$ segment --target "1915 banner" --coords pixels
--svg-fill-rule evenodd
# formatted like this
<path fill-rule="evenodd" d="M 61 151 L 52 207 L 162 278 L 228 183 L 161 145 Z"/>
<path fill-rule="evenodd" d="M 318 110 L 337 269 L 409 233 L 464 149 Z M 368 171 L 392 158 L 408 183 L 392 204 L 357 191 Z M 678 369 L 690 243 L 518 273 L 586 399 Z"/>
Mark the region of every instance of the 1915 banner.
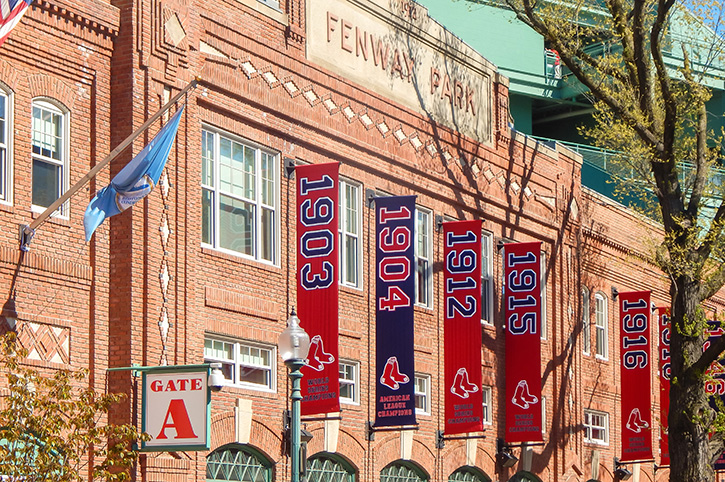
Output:
<path fill-rule="evenodd" d="M 671 368 L 670 353 L 670 309 L 666 307 L 659 307 L 657 310 L 659 322 L 659 327 L 660 341 L 659 348 L 660 368 L 659 372 L 660 380 L 660 466 L 670 466 L 669 452 L 668 429 L 669 397 Z"/>
<path fill-rule="evenodd" d="M 301 413 L 307 415 L 339 411 L 338 310 L 338 169 L 339 163 L 319 164 L 297 166 L 295 170 L 297 181 L 297 228 L 298 244 L 297 267 L 298 271 L 297 310 L 301 324 L 310 336 L 311 344 L 306 364 L 302 369 L 303 376 Z"/>
<path fill-rule="evenodd" d="M 640 291 L 638 292 L 625 292 L 619 294 L 620 327 L 621 379 L 621 412 L 622 462 L 652 460 L 651 416 L 651 366 L 650 361 L 651 345 L 650 340 L 651 324 L 650 291 Z"/>
<path fill-rule="evenodd" d="M 481 220 L 449 222 L 443 224 L 445 247 L 444 283 L 445 285 L 444 314 L 445 416 L 445 434 L 456 434 L 482 430 L 481 359 L 481 286 Z"/>
<path fill-rule="evenodd" d="M 415 195 L 394 197 L 379 197 L 375 198 L 376 210 L 376 330 L 376 417 L 375 426 L 415 425 L 414 368 L 413 327 L 414 315 L 414 239 Z"/>
<path fill-rule="evenodd" d="M 540 343 L 541 309 L 540 263 L 541 245 L 538 241 L 530 243 L 510 243 L 505 245 L 504 275 L 505 279 L 504 302 L 506 317 L 506 361 L 506 424 L 505 441 L 509 443 L 542 441 L 541 386 L 541 348 Z"/>

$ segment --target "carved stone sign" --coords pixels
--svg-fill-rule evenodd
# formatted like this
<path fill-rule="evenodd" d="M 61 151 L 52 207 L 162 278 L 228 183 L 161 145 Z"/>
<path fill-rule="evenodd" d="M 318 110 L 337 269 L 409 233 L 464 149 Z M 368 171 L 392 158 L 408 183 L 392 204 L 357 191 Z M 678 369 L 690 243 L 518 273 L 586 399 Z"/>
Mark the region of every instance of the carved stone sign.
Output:
<path fill-rule="evenodd" d="M 427 9 L 410 0 L 308 0 L 307 5 L 307 57 L 312 61 L 381 95 L 405 105 L 438 122 L 486 144 L 491 141 L 491 113 L 492 97 L 491 81 L 496 67 L 428 16 Z"/>

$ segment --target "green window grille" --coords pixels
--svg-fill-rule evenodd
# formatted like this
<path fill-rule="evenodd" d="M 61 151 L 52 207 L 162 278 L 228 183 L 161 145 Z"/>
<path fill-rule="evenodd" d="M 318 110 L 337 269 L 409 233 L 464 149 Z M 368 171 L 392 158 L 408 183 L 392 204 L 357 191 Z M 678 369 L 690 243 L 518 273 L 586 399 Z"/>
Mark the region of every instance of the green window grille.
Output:
<path fill-rule="evenodd" d="M 227 446 L 216 450 L 210 454 L 207 459 L 207 465 L 206 476 L 207 482 L 224 481 L 255 482 L 271 482 L 271 464 L 265 457 L 246 447 L 238 446 Z"/>
<path fill-rule="evenodd" d="M 540 478 L 534 474 L 530 472 L 524 471 L 520 471 L 513 476 L 508 482 L 542 482 Z"/>
<path fill-rule="evenodd" d="M 489 482 L 492 480 L 478 469 L 473 467 L 461 467 L 451 474 L 448 479 L 448 482 Z"/>
<path fill-rule="evenodd" d="M 398 461 L 390 464 L 381 470 L 380 482 L 424 482 L 428 481 L 428 476 L 424 473 L 422 469 L 411 463 Z"/>
<path fill-rule="evenodd" d="M 329 455 L 317 455 L 307 459 L 307 482 L 355 482 L 355 469 L 343 460 L 337 457 Z"/>

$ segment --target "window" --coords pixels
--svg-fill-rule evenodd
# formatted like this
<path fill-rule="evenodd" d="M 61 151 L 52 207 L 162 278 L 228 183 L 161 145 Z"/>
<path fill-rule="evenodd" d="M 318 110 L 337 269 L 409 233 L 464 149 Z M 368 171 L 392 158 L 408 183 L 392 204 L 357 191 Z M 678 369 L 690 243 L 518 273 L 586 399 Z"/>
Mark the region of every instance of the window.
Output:
<path fill-rule="evenodd" d="M 546 407 L 546 397 L 542 396 L 541 399 L 541 420 L 542 434 L 546 433 L 547 418 Z"/>
<path fill-rule="evenodd" d="M 12 119 L 11 112 L 11 107 L 12 97 L 0 86 L 0 202 L 5 203 L 11 203 L 12 185 L 12 155 L 10 151 L 10 145 L 12 128 L 10 124 Z"/>
<path fill-rule="evenodd" d="M 416 263 L 416 275 L 415 279 L 416 287 L 416 304 L 428 308 L 432 308 L 432 246 L 431 239 L 432 213 L 424 208 L 416 207 L 416 243 L 415 247 Z"/>
<path fill-rule="evenodd" d="M 481 251 L 482 254 L 481 259 L 482 276 L 481 283 L 481 317 L 484 324 L 493 325 L 493 274 L 492 269 L 493 265 L 492 254 L 492 241 L 493 237 L 492 233 L 487 232 L 483 232 L 481 238 L 482 242 Z"/>
<path fill-rule="evenodd" d="M 596 293 L 595 298 L 595 313 L 596 335 L 595 346 L 597 358 L 607 359 L 608 355 L 608 317 L 607 300 L 606 296 L 601 293 Z"/>
<path fill-rule="evenodd" d="M 317 454 L 307 459 L 307 482 L 355 482 L 357 470 L 347 461 L 334 454 L 326 453 L 324 454 Z"/>
<path fill-rule="evenodd" d="M 271 482 L 272 478 L 272 463 L 258 451 L 243 445 L 231 444 L 216 450 L 208 455 L 206 466 L 206 480 L 210 481 Z"/>
<path fill-rule="evenodd" d="M 259 2 L 272 8 L 278 10 L 280 9 L 279 4 L 279 0 L 258 0 Z"/>
<path fill-rule="evenodd" d="M 606 413 L 589 410 L 584 410 L 584 441 L 586 442 L 606 445 L 608 442 L 608 414 Z"/>
<path fill-rule="evenodd" d="M 359 384 L 358 380 L 359 368 L 359 363 L 353 362 L 339 361 L 339 379 L 340 391 L 339 393 L 340 401 L 344 403 L 358 404 L 359 402 L 358 388 Z"/>
<path fill-rule="evenodd" d="M 342 179 L 339 180 L 340 191 L 339 199 L 340 267 L 340 284 L 357 288 L 361 287 L 360 273 L 361 245 L 360 239 L 361 225 L 361 186 Z"/>
<path fill-rule="evenodd" d="M 414 378 L 415 383 L 414 390 L 416 413 L 423 415 L 430 415 L 430 385 L 431 379 L 429 375 L 424 375 L 416 374 Z"/>
<path fill-rule="evenodd" d="M 582 299 L 582 348 L 584 355 L 590 355 L 591 349 L 590 317 L 590 295 L 589 290 L 584 286 L 581 293 Z"/>
<path fill-rule="evenodd" d="M 48 207 L 62 195 L 66 188 L 68 173 L 68 118 L 68 114 L 55 105 L 46 100 L 35 100 L 32 105 L 32 125 L 31 129 L 32 149 L 32 205 L 41 211 Z M 61 215 L 65 215 L 66 207 L 61 207 L 59 211 Z"/>
<path fill-rule="evenodd" d="M 381 470 L 380 477 L 380 482 L 424 482 L 429 480 L 429 478 L 422 468 L 412 462 L 399 460 L 390 464 Z"/>
<path fill-rule="evenodd" d="M 482 390 L 481 395 L 482 395 L 483 413 L 482 420 L 484 424 L 492 424 L 492 387 L 488 386 L 482 386 Z"/>
<path fill-rule="evenodd" d="M 448 482 L 489 482 L 492 480 L 487 475 L 475 467 L 469 466 L 464 466 L 466 467 L 461 467 L 451 474 L 448 478 Z"/>
<path fill-rule="evenodd" d="M 275 389 L 274 382 L 275 364 L 275 348 L 243 342 L 234 342 L 210 338 L 205 338 L 204 353 L 205 362 L 220 362 L 222 366 L 222 371 L 229 385 L 239 386 L 258 390 L 271 391 Z"/>
<path fill-rule="evenodd" d="M 541 251 L 540 258 L 540 275 L 541 279 L 540 284 L 541 318 L 541 322 L 540 326 L 541 332 L 541 339 L 547 339 L 548 328 L 547 295 L 547 256 L 545 252 Z"/>
<path fill-rule="evenodd" d="M 265 262 L 276 263 L 278 256 L 278 158 L 275 154 L 226 135 L 210 130 L 202 130 L 202 243 L 211 247 Z"/>

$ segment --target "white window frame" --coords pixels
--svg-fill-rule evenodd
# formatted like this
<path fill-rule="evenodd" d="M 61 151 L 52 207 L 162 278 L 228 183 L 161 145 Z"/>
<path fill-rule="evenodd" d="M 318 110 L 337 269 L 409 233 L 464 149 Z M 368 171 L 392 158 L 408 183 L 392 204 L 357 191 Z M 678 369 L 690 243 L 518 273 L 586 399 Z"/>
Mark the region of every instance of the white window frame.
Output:
<path fill-rule="evenodd" d="M 34 98 L 31 107 L 31 156 L 32 160 L 31 165 L 31 172 L 34 168 L 34 165 L 36 161 L 59 167 L 60 169 L 58 182 L 59 184 L 55 199 L 56 200 L 64 194 L 68 188 L 69 172 L 70 130 L 70 112 L 59 103 L 51 98 L 45 97 Z M 60 116 L 62 123 L 60 136 L 62 136 L 59 156 L 59 160 L 42 154 L 33 152 L 34 144 L 33 136 L 36 132 L 34 110 L 37 108 L 54 115 Z M 67 219 L 68 217 L 68 208 L 69 204 L 66 200 L 52 215 Z M 36 212 L 44 212 L 52 203 L 47 206 L 32 204 L 34 180 L 31 179 L 31 211 Z"/>
<path fill-rule="evenodd" d="M 416 373 L 414 377 L 414 396 L 416 403 L 418 399 L 423 399 L 423 407 L 419 408 L 417 403 L 414 404 L 416 405 L 415 413 L 419 415 L 431 415 L 431 375 Z M 419 382 L 423 381 L 423 391 L 419 390 Z"/>
<path fill-rule="evenodd" d="M 359 381 L 360 363 L 355 361 L 343 360 L 339 360 L 340 374 L 339 380 L 340 388 L 340 402 L 353 405 L 359 405 L 360 402 L 359 397 L 360 385 Z M 353 397 L 351 398 L 342 396 L 342 386 L 344 385 L 352 386 Z M 352 373 L 352 378 L 345 378 L 342 373 L 343 367 L 348 367 Z"/>
<path fill-rule="evenodd" d="M 493 419 L 492 415 L 493 405 L 493 390 L 491 386 L 484 385 L 481 387 L 482 403 L 483 407 L 482 414 L 482 418 L 483 424 L 487 425 L 491 425 Z"/>
<path fill-rule="evenodd" d="M 211 205 L 211 241 L 205 243 L 202 236 L 202 245 L 228 254 L 254 260 L 269 265 L 279 266 L 280 258 L 280 220 L 281 216 L 280 199 L 280 157 L 277 152 L 232 134 L 203 124 L 202 129 L 202 136 L 209 134 L 213 136 L 212 176 L 212 183 L 206 185 L 202 176 L 202 193 L 209 192 L 212 198 Z M 221 181 L 220 142 L 222 138 L 254 151 L 255 160 L 254 185 L 255 199 L 250 199 L 240 195 L 221 191 Z M 252 255 L 220 246 L 220 202 L 221 194 L 234 200 L 248 203 L 254 206 L 253 236 Z M 274 218 L 271 228 L 272 246 L 268 248 L 272 259 L 264 259 L 263 254 L 263 240 L 262 217 L 264 211 L 271 212 Z M 263 182 L 270 182 L 274 183 L 271 198 L 274 204 L 264 203 L 262 198 L 264 190 Z M 271 178 L 263 180 L 262 157 L 266 155 L 272 169 Z"/>
<path fill-rule="evenodd" d="M 362 206 L 363 188 L 361 184 L 340 177 L 339 184 L 339 224 L 338 228 L 339 236 L 339 284 L 344 286 L 361 290 L 363 286 L 362 251 Z M 346 276 L 348 269 L 347 243 L 344 241 L 349 237 L 357 240 L 355 258 L 356 262 L 355 273 L 356 280 L 352 281 L 348 281 Z M 354 211 L 356 218 L 354 222 L 357 232 L 357 234 L 347 230 L 347 222 L 350 212 L 348 205 L 346 193 L 348 188 L 356 190 L 357 194 L 355 201 L 356 205 Z"/>
<path fill-rule="evenodd" d="M 494 267 L 493 258 L 494 254 L 493 247 L 493 233 L 486 231 L 482 231 L 481 236 L 481 322 L 485 325 L 493 326 L 494 320 L 493 308 L 495 287 L 494 286 L 493 265 Z M 488 284 L 488 290 L 484 294 L 484 286 Z"/>
<path fill-rule="evenodd" d="M 547 400 L 545 396 L 541 396 L 541 420 L 542 420 L 541 424 L 542 434 L 546 434 L 547 421 L 546 402 Z"/>
<path fill-rule="evenodd" d="M 433 219 L 433 211 L 416 205 L 415 246 L 416 267 L 415 286 L 415 304 L 418 306 L 431 309 L 433 305 L 433 251 L 432 247 L 433 241 L 432 231 Z M 419 297 L 421 277 L 424 277 L 426 281 L 425 299 L 421 301 Z M 418 268 L 420 259 L 428 264 L 423 275 Z M 424 216 L 423 229 L 420 229 L 422 217 Z M 425 246 L 421 252 L 420 244 L 424 241 Z M 421 239 L 422 235 L 426 237 Z"/>
<path fill-rule="evenodd" d="M 548 299 L 547 294 L 547 283 L 548 279 L 547 272 L 547 253 L 541 250 L 540 255 L 540 294 L 541 310 L 540 336 L 542 340 L 546 340 L 548 337 L 548 314 L 547 303 Z"/>
<path fill-rule="evenodd" d="M 593 410 L 585 409 L 584 412 L 584 419 L 583 423 L 584 429 L 584 442 L 600 445 L 609 445 L 609 414 L 605 412 L 601 412 Z M 603 434 L 603 438 L 593 438 L 593 430 L 601 430 Z M 601 424 L 599 425 L 595 424 L 593 417 L 601 418 Z"/>
<path fill-rule="evenodd" d="M 13 135 L 13 127 L 14 97 L 12 91 L 0 83 L 0 95 L 4 100 L 5 111 L 0 111 L 0 116 L 4 121 L 0 126 L 0 204 L 12 205 L 13 201 Z"/>
<path fill-rule="evenodd" d="M 582 306 L 582 351 L 584 355 L 589 356 L 591 355 L 591 313 L 590 304 L 591 298 L 589 289 L 586 287 L 582 287 L 581 293 L 582 299 L 581 308 Z"/>
<path fill-rule="evenodd" d="M 272 345 L 268 345 L 244 340 L 233 340 L 217 336 L 205 335 L 204 358 L 205 363 L 214 362 L 218 362 L 232 367 L 234 379 L 231 380 L 225 376 L 225 386 L 242 388 L 264 392 L 276 392 L 276 347 Z M 240 348 L 245 347 L 255 349 L 264 350 L 269 352 L 269 366 L 264 365 L 244 364 L 241 360 Z M 239 380 L 240 374 L 240 369 L 246 366 L 261 369 L 267 372 L 267 377 L 268 381 L 266 385 L 241 381 Z M 213 342 L 218 342 L 232 345 L 232 352 L 233 354 L 231 359 L 223 358 L 207 355 L 206 348 L 207 339 Z"/>
<path fill-rule="evenodd" d="M 602 292 L 597 292 L 595 295 L 595 346 L 596 358 L 604 360 L 608 360 L 608 298 Z M 600 333 L 601 335 L 602 344 L 600 344 Z"/>

